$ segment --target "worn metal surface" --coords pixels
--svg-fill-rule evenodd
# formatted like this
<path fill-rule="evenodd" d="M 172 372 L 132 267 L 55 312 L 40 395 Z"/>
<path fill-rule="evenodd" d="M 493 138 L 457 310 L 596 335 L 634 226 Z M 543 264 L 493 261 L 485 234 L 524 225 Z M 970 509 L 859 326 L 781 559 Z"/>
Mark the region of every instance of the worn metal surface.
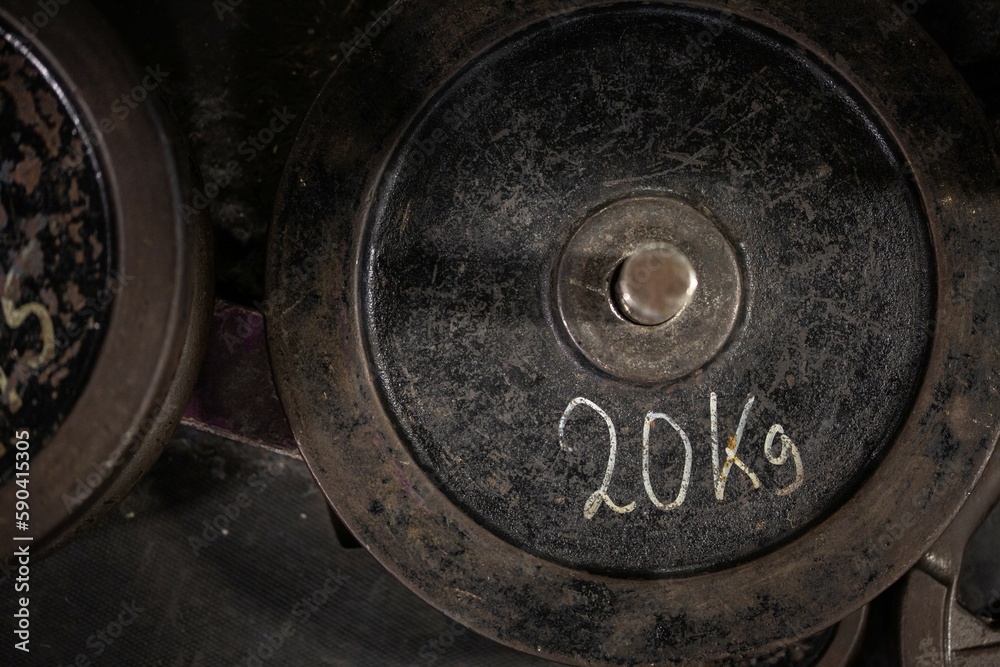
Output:
<path fill-rule="evenodd" d="M 750 657 L 735 658 L 711 663 L 702 663 L 703 667 L 849 667 L 860 650 L 867 626 L 869 611 L 867 605 L 833 627 L 823 631 L 816 635 L 791 643 L 768 654 Z"/>
<path fill-rule="evenodd" d="M 416 459 L 457 506 L 511 544 L 547 559 L 589 571 L 646 577 L 720 569 L 769 551 L 826 518 L 880 460 L 909 411 L 922 375 L 933 320 L 930 254 L 926 224 L 903 163 L 887 145 L 888 133 L 838 76 L 762 29 L 708 11 L 634 9 L 579 17 L 519 34 L 464 69 L 414 122 L 395 152 L 370 210 L 362 267 L 363 330 L 386 402 Z M 610 278 L 620 261 L 642 243 L 674 242 L 695 262 L 701 290 L 680 317 L 655 329 L 624 323 L 610 305 Z M 608 422 L 590 405 L 568 412 L 575 398 L 584 397 L 608 414 L 618 435 L 614 473 L 610 475 Z M 713 455 L 725 459 L 728 444 L 751 473 L 732 465 L 728 480 L 714 474 Z M 603 480 L 607 494 L 630 514 L 584 505 Z M 697 59 L 675 46 L 703 32 L 715 38 Z M 775 424 L 795 443 L 795 449 L 764 446 Z M 581 363 L 559 333 L 561 323 L 591 363 Z M 646 427 L 647 414 L 672 418 Z"/>
<path fill-rule="evenodd" d="M 50 318 L 54 343 L 51 359 L 35 368 L 48 404 L 29 390 L 19 411 L 8 401 L 0 407 L 4 430 L 26 431 L 36 449 L 31 461 L 31 522 L 27 529 L 15 530 L 13 512 L 0 516 L 0 553 L 12 551 L 14 534 L 33 537 L 32 552 L 54 546 L 73 529 L 93 520 L 98 509 L 117 502 L 155 459 L 178 422 L 199 365 L 212 300 L 207 235 L 197 219 L 185 225 L 181 206 L 190 196 L 189 179 L 177 165 L 184 163 L 152 95 L 162 74 L 153 68 L 135 69 L 105 23 L 82 3 L 60 6 L 59 18 L 42 31 L 29 22 L 38 8 L 33 3 L 14 0 L 0 7 L 0 23 L 20 51 L 34 54 L 34 67 L 44 72 L 50 94 L 19 101 L 19 108 L 56 150 L 64 139 L 72 153 L 62 158 L 71 180 L 55 183 L 68 173 L 39 168 L 38 183 L 55 194 L 29 201 L 24 208 L 9 209 L 18 199 L 5 199 L 7 222 L 1 234 L 13 244 L 27 243 L 27 252 L 19 247 L 4 293 L 5 323 L 37 293 L 43 307 L 32 311 L 19 329 Z M 7 146 L 46 148 L 18 127 L 5 128 Z M 0 504 L 13 508 L 16 486 L 9 482 L 0 488 Z M 6 91 L 17 85 L 17 72 L 7 70 Z M 39 248 L 34 251 L 25 233 L 33 228 Z M 17 348 L 33 341 L 19 333 L 13 340 Z M 21 182 L 30 175 L 30 162 L 20 167 Z M 81 216 L 82 226 L 66 217 L 68 212 Z M 71 108 L 77 119 L 65 118 Z M 72 159 L 84 161 L 74 169 Z"/>
<path fill-rule="evenodd" d="M 555 320 L 565 332 L 564 337 L 590 362 L 583 365 L 628 382 L 649 385 L 679 379 L 707 366 L 728 342 L 743 311 L 744 274 L 737 253 L 721 229 L 707 215 L 679 198 L 646 194 L 614 201 L 568 226 L 575 228 L 570 238 L 565 238 L 565 223 L 552 225 L 547 233 L 525 228 L 551 246 L 544 251 L 519 234 L 511 234 L 511 245 L 501 249 L 487 239 L 500 230 L 490 228 L 489 220 L 504 220 L 486 213 L 475 225 L 484 228 L 483 268 L 469 279 L 466 295 L 433 295 L 418 281 L 428 278 L 426 265 L 411 261 L 407 271 L 415 276 L 410 284 L 385 289 L 372 285 L 373 307 L 391 311 L 426 313 L 425 318 L 441 317 L 443 311 L 465 311 L 472 323 L 485 324 L 475 311 L 477 301 L 469 292 L 489 290 L 491 284 L 510 285 L 505 292 L 524 287 L 522 300 L 531 302 L 511 311 L 520 312 L 516 326 L 544 329 L 544 319 Z M 613 283 L 626 258 L 647 245 L 659 243 L 675 246 L 692 263 L 698 286 L 681 312 L 658 327 L 637 326 L 626 320 L 614 305 Z M 424 344 L 405 333 L 424 329 L 411 319 L 396 331 L 381 333 L 377 318 L 372 325 L 373 335 L 380 340 L 390 336 L 397 340 L 379 346 L 384 366 L 399 366 L 412 377 L 422 375 L 426 364 L 442 365 L 442 360 L 422 351 L 413 358 L 414 347 Z M 386 268 L 420 255 L 411 251 L 377 250 L 379 265 L 371 270 L 387 274 Z M 427 202 L 452 220 L 483 214 L 479 211 L 454 211 L 437 195 Z M 485 370 L 487 377 L 475 380 L 481 387 L 497 383 L 493 362 L 477 355 L 476 367 Z M 540 283 L 554 293 L 555 308 L 538 311 L 537 287 Z M 497 349 L 495 363 L 505 364 L 518 356 L 491 342 Z M 454 254 L 437 243 L 432 251 L 440 265 Z M 516 269 L 511 270 L 504 257 L 521 252 Z M 431 221 L 438 217 L 425 211 L 410 211 L 419 219 Z M 575 160 L 595 149 L 582 141 Z M 470 117 L 486 119 L 485 109 L 469 109 Z M 510 179 L 509 173 L 487 168 L 502 181 Z M 636 130 L 635 138 L 649 134 L 649 126 Z M 536 355 L 552 356 L 552 349 L 539 348 Z M 536 392 L 558 393 L 538 384 Z M 601 178 L 605 169 L 595 169 L 592 178 Z M 416 362 L 396 361 L 397 353 Z M 506 328 L 497 328 L 494 336 L 505 336 Z M 555 273 L 554 285 L 547 285 L 550 273 Z M 524 198 L 514 205 L 532 205 Z M 508 113 L 499 113 L 494 119 L 510 117 Z M 612 161 L 606 157 L 601 166 L 608 167 Z M 631 150 L 616 154 L 621 158 Z"/>
<path fill-rule="evenodd" d="M 1000 623 L 1000 497 L 997 503 L 970 538 L 963 554 L 962 566 L 957 583 L 956 601 L 967 611 L 986 623 L 996 624 Z"/>
<path fill-rule="evenodd" d="M 658 326 L 672 320 L 691 302 L 698 286 L 697 274 L 688 257 L 674 245 L 666 243 L 648 243 L 641 246 L 625 258 L 611 277 L 611 295 L 612 307 L 627 320 L 643 326 Z"/>
<path fill-rule="evenodd" d="M 1000 628 L 993 622 L 1000 610 L 1000 585 L 997 581 L 996 556 L 1000 546 L 996 530 L 1000 497 L 1000 457 L 995 454 L 961 511 L 904 581 L 899 604 L 898 647 L 901 667 L 992 667 L 1000 663 Z"/>
<path fill-rule="evenodd" d="M 568 378 L 521 451 L 505 429 L 477 431 L 477 426 L 552 377 L 544 363 L 497 365 L 494 374 L 511 380 L 490 397 L 458 384 L 463 370 L 507 333 L 523 356 L 547 341 L 545 318 L 510 307 L 521 290 L 506 285 L 465 297 L 497 318 L 481 340 L 465 335 L 474 328 L 464 310 L 439 309 L 438 327 L 425 332 L 443 348 L 466 348 L 465 360 L 441 370 L 455 391 L 450 406 L 441 393 L 382 400 L 393 376 L 372 361 L 381 343 L 366 340 L 376 316 L 384 333 L 427 313 L 371 309 L 367 298 L 387 274 L 365 273 L 376 222 L 391 208 L 402 214 L 385 238 L 406 242 L 409 226 L 433 229 L 428 219 L 405 214 L 408 201 L 391 199 L 400 178 L 398 149 L 416 132 L 431 131 L 424 158 L 448 151 L 454 134 L 419 125 L 441 110 L 461 72 L 503 54 L 497 45 L 535 24 L 541 67 L 562 48 L 545 52 L 545 34 L 561 36 L 551 44 L 569 48 L 588 41 L 585 19 L 547 22 L 563 3 L 535 2 L 470 7 L 465 3 L 401 2 L 377 41 L 357 51 L 338 71 L 305 124 L 278 199 L 270 279 L 281 294 L 268 325 L 280 394 L 308 463 L 353 533 L 391 570 L 436 606 L 505 643 L 573 664 L 674 663 L 757 652 L 815 632 L 868 601 L 902 574 L 944 527 L 981 471 L 997 439 L 997 280 L 979 269 L 996 251 L 997 165 L 992 134 L 962 83 L 924 33 L 907 23 L 885 40 L 877 25 L 895 14 L 885 2 L 691 4 L 739 14 L 712 43 L 756 33 L 759 49 L 780 42 L 771 29 L 798 43 L 761 76 L 791 76 L 800 67 L 828 73 L 859 105 L 853 112 L 877 121 L 862 131 L 883 134 L 889 147 L 879 164 L 892 165 L 896 150 L 916 182 L 918 208 L 927 215 L 933 262 L 924 268 L 936 288 L 934 321 L 920 321 L 920 311 L 898 325 L 910 336 L 875 345 L 889 355 L 933 332 L 920 383 L 909 368 L 872 367 L 885 382 L 874 395 L 907 411 L 897 432 L 884 420 L 855 446 L 822 440 L 823 431 L 788 430 L 819 469 L 845 455 L 849 472 L 834 479 L 811 474 L 800 497 L 819 501 L 788 523 L 777 506 L 789 480 L 773 477 L 755 494 L 733 460 L 729 503 L 665 545 L 628 528 L 662 520 L 640 492 L 641 509 L 623 517 L 600 504 L 609 495 L 623 507 L 633 499 L 625 488 L 601 485 L 608 440 L 573 443 L 584 466 L 555 466 L 561 455 L 557 428 L 562 408 L 593 380 L 584 368 Z M 551 229 L 554 213 L 511 218 L 501 204 L 537 190 L 533 175 L 561 160 L 542 140 L 562 137 L 552 129 L 531 151 L 509 153 L 495 168 L 511 174 L 512 190 L 477 190 L 460 164 L 429 172 L 411 207 L 479 201 L 516 232 L 525 228 Z M 764 172 L 780 187 L 795 175 L 781 170 L 782 137 L 765 135 L 741 148 L 753 169 L 726 170 L 719 151 L 676 162 L 670 144 L 649 144 L 664 166 L 642 175 L 668 188 L 683 176 L 715 171 L 714 186 L 753 198 L 747 179 Z M 442 217 L 440 247 L 448 250 L 434 283 L 446 299 L 464 291 L 500 257 L 518 268 L 531 247 L 503 254 L 508 237 L 490 238 L 496 249 L 487 257 L 468 252 L 478 218 L 458 235 L 457 220 Z M 739 453 L 760 452 L 769 426 L 785 416 L 766 412 L 768 389 L 736 367 L 721 386 L 703 386 L 703 403 L 718 390 L 722 441 L 732 436 L 746 394 L 762 389 L 757 422 Z M 848 189 L 873 176 L 901 203 L 867 244 L 909 246 L 898 235 L 915 234 L 896 171 L 857 172 L 864 160 L 850 161 L 851 150 L 869 158 L 863 142 L 845 146 Z M 657 571 L 711 565 L 694 551 L 670 551 L 692 538 L 727 559 L 753 559 L 695 576 L 647 578 L 593 574 L 590 569 Z M 831 393 L 823 372 L 814 376 L 828 403 L 824 416 L 832 429 L 849 416 L 852 385 L 873 382 L 862 367 Z M 591 129 L 613 141 L 643 107 L 624 90 L 604 109 L 606 124 Z M 680 120 L 707 131 L 683 151 L 688 157 L 744 126 L 714 126 L 711 106 Z M 635 451 L 645 410 L 673 409 L 668 388 L 637 401 L 623 437 Z M 808 224 L 811 213 L 802 206 L 775 220 L 763 208 L 733 213 L 735 221 L 757 219 L 768 230 Z M 706 408 L 682 416 L 695 434 L 701 471 L 711 450 Z M 715 92 L 718 106 L 739 105 L 744 125 L 765 111 L 732 86 Z M 841 351 L 875 344 L 862 336 L 877 329 L 860 320 L 842 328 Z M 920 301 L 887 290 L 883 312 L 890 320 Z M 647 33 L 619 30 L 620 54 L 641 52 Z M 845 216 L 870 220 L 882 205 L 879 191 Z M 778 349 L 801 333 L 778 320 L 768 335 Z M 594 77 L 564 94 L 585 100 L 609 78 Z M 703 473 L 689 493 L 711 507 L 712 480 Z M 407 415 L 413 413 L 443 424 L 469 420 L 443 436 Z M 552 482 L 548 496 L 534 490 L 531 503 L 518 503 L 537 475 Z M 570 188 L 600 160 L 565 165 Z M 760 471 L 791 473 L 793 452 L 782 440 L 782 468 L 760 464 Z M 425 285 L 424 272 L 405 271 L 414 257 L 387 275 Z M 514 114 L 507 135 L 482 137 L 502 144 L 519 138 L 521 115 Z M 543 519 L 552 513 L 575 518 L 564 535 Z M 688 95 L 712 95 L 707 77 L 689 81 Z M 542 542 L 538 533 L 504 534 L 539 524 L 559 540 Z M 491 461 L 489 467 L 462 470 L 463 454 Z M 580 214 L 569 206 L 561 217 L 567 237 Z M 852 292 L 832 324 L 847 320 L 858 295 Z M 444 200 L 435 177 L 461 180 Z M 462 496 L 455 489 L 475 473 L 481 484 Z M 513 432 L 530 431 L 515 412 L 507 412 Z M 565 196 L 558 180 L 540 206 Z M 745 542 L 761 521 L 766 539 Z M 592 187 L 588 209 L 607 200 Z M 589 524 L 580 514 L 586 508 L 601 510 Z M 508 89 L 497 87 L 494 100 L 503 107 Z M 747 526 L 755 502 L 767 508 Z M 463 405 L 484 405 L 484 413 L 461 412 Z M 616 552 L 608 535 L 627 535 Z M 827 243 L 814 249 L 820 258 L 834 251 Z M 691 42 L 674 43 L 679 60 Z M 836 236 L 837 251 L 855 240 Z M 858 271 L 858 261 L 848 261 L 841 271 Z M 539 328 L 509 328 L 527 319 Z M 607 25 L 629 20 L 605 14 Z M 905 280 L 918 275 L 914 258 Z M 861 268 L 883 275 L 879 263 Z M 428 245 L 427 264 L 439 258 Z M 627 485 L 640 474 L 633 464 Z M 658 13 L 661 2 L 640 11 Z"/>
<path fill-rule="evenodd" d="M 204 363 L 199 374 L 199 379 L 181 420 L 186 425 L 245 444 L 265 448 L 298 458 L 299 452 L 276 394 L 267 350 L 263 313 L 218 300 L 216 305 Z"/>
<path fill-rule="evenodd" d="M 101 167 L 79 115 L 59 84 L 18 38 L 6 31 L 0 33 L 0 186 L 0 290 L 3 316 L 0 320 L 0 444 L 0 484 L 6 481 L 14 469 L 14 450 L 3 451 L 17 441 L 14 428 L 31 432 L 31 454 L 36 454 L 63 422 L 88 380 L 107 328 L 114 296 L 128 281 L 116 269 L 114 225 Z"/>
<path fill-rule="evenodd" d="M 781 648 L 768 655 L 733 659 L 706 665 L 704 667 L 849 667 L 857 656 L 865 636 L 868 622 L 869 610 L 867 606 L 852 614 L 835 626 L 816 635 Z"/>
<path fill-rule="evenodd" d="M 255 665 L 254 656 L 264 665 L 325 665 L 343 667 L 552 667 L 553 663 L 507 649 L 476 635 L 423 603 L 364 551 L 341 549 L 326 517 L 327 504 L 303 462 L 182 428 L 159 460 L 119 505 L 58 552 L 34 565 L 32 575 L 33 650 L 29 656 L 14 650 L 10 642 L 0 642 L 0 661 L 5 667 L 72 666 L 81 654 L 95 666 L 167 665 L 173 667 L 227 667 Z M 752 667 L 835 667 L 806 661 L 817 643 L 803 642 L 756 662 Z M 5 618 L 17 610 L 12 596 L 0 596 L 0 612 Z M 0 586 L 8 586 L 17 573 L 0 561 Z M 138 614 L 125 616 L 127 626 L 107 628 L 118 620 L 124 605 L 134 606 Z M 831 638 L 824 633 L 820 648 Z"/>
<path fill-rule="evenodd" d="M 834 634 L 826 648 L 821 659 L 817 662 L 816 667 L 848 667 L 855 664 L 855 659 L 859 656 L 868 631 L 870 608 L 866 606 L 851 615 L 836 626 Z"/>

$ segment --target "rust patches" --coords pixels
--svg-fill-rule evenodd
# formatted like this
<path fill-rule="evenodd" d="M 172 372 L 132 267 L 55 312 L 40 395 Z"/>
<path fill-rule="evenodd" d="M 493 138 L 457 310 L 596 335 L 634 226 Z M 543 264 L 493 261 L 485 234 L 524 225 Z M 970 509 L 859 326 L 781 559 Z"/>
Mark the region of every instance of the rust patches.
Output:
<path fill-rule="evenodd" d="M 47 219 L 41 215 L 35 215 L 30 217 L 21 219 L 19 223 L 20 230 L 29 241 L 38 236 L 48 225 Z"/>
<path fill-rule="evenodd" d="M 97 260 L 102 254 L 104 249 L 104 245 L 94 236 L 90 236 L 89 239 L 91 247 L 91 260 Z"/>
<path fill-rule="evenodd" d="M 14 264 L 14 268 L 18 276 L 18 282 L 25 277 L 37 277 L 42 275 L 44 270 L 44 254 L 42 251 L 37 239 L 32 239 L 16 256 Z"/>
<path fill-rule="evenodd" d="M 50 378 L 48 383 L 53 389 L 58 388 L 60 383 L 67 378 L 70 374 L 69 368 L 62 366 Z"/>
<path fill-rule="evenodd" d="M 0 81 L 0 89 L 5 90 L 14 98 L 18 119 L 28 126 L 42 138 L 51 158 L 55 158 L 59 155 L 62 144 L 60 136 L 65 118 L 58 102 L 52 93 L 44 89 L 31 89 L 29 79 L 40 78 L 40 73 L 22 56 L 16 52 L 0 55 L 0 63 L 10 68 L 12 75 Z"/>
<path fill-rule="evenodd" d="M 12 176 L 12 181 L 24 188 L 26 193 L 30 195 L 34 193 L 38 186 L 41 179 L 42 171 L 42 162 L 35 153 L 32 148 L 24 146 L 21 150 L 24 157 L 17 165 L 13 171 Z"/>
<path fill-rule="evenodd" d="M 81 232 L 84 222 L 69 223 L 68 230 L 69 236 L 74 243 L 82 245 L 84 242 Z"/>
<path fill-rule="evenodd" d="M 13 420 L 2 418 L 16 413 L 19 427 L 30 429 L 35 446 L 43 446 L 61 426 L 87 382 L 99 355 L 111 308 L 110 276 L 114 270 L 114 227 L 99 163 L 87 138 L 93 135 L 60 91 L 58 82 L 10 42 L 0 37 L 0 128 L 0 156 L 0 231 L 5 240 L 0 252 L 0 295 L 3 311 L 0 317 L 0 441 L 12 438 Z M 0 459 L 0 484 L 9 475 L 11 458 Z"/>
<path fill-rule="evenodd" d="M 51 288 L 46 287 L 39 291 L 39 299 L 48 309 L 50 315 L 57 316 L 59 309 L 59 305 L 57 297 Z"/>
<path fill-rule="evenodd" d="M 74 138 L 69 143 L 69 148 L 67 152 L 63 157 L 60 163 L 61 168 L 66 172 L 75 172 L 86 168 L 85 160 L 86 152 L 82 141 L 78 138 Z"/>
<path fill-rule="evenodd" d="M 74 282 L 70 282 L 67 286 L 64 296 L 64 300 L 69 304 L 74 311 L 80 312 L 86 307 L 87 301 L 86 299 L 80 291 L 78 285 Z"/>

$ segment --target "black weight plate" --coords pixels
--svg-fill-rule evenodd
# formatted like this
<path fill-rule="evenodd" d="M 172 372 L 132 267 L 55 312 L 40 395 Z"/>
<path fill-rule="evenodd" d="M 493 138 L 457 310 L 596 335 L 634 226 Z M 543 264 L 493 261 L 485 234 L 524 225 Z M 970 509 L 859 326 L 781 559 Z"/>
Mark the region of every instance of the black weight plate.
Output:
<path fill-rule="evenodd" d="M 572 664 L 680 663 L 761 653 L 828 627 L 881 592 L 914 562 L 957 510 L 997 441 L 998 284 L 988 266 L 997 255 L 997 161 L 991 134 L 960 80 L 923 32 L 904 24 L 887 40 L 878 26 L 894 17 L 891 3 L 707 2 L 612 3 L 543 1 L 484 6 L 414 1 L 397 4 L 381 23 L 379 39 L 355 46 L 309 114 L 285 175 L 272 234 L 270 343 L 280 393 L 306 461 L 352 531 L 389 569 L 439 608 L 506 644 Z M 561 275 L 569 241 L 616 205 L 646 207 L 649 198 L 685 203 L 693 221 L 724 236 L 737 257 L 742 302 L 729 339 L 707 350 L 699 371 L 667 381 L 635 383 L 600 365 L 566 322 Z M 696 261 L 697 237 L 637 213 L 635 218 L 689 255 L 698 272 L 729 264 Z M 590 238 L 595 267 L 632 241 L 626 231 Z M 710 405 L 715 394 L 720 473 L 732 458 L 723 501 L 716 501 Z M 691 444 L 691 478 L 683 505 L 676 497 L 685 463 L 684 436 Z M 616 469 L 609 475 L 606 412 L 618 435 Z M 648 494 L 642 468 L 645 428 L 651 432 Z M 725 451 L 739 439 L 739 463 Z"/>
<path fill-rule="evenodd" d="M 512 544 L 546 558 L 588 571 L 651 576 L 722 567 L 773 547 L 820 520 L 852 493 L 870 466 L 878 461 L 911 407 L 928 349 L 932 293 L 926 223 L 903 163 L 888 147 L 887 132 L 838 77 L 777 35 L 707 12 L 661 7 L 593 12 L 519 35 L 463 71 L 428 107 L 398 148 L 373 204 L 363 265 L 364 327 L 387 402 L 417 458 L 456 505 Z M 561 337 L 553 278 L 564 249 L 590 211 L 607 203 L 656 191 L 706 208 L 738 249 L 744 275 L 743 316 L 727 349 L 687 378 L 652 388 L 599 374 Z M 642 476 L 643 418 L 650 412 L 667 414 L 684 430 L 693 448 L 687 498 L 673 511 L 661 511 L 648 500 Z M 716 393 L 720 451 L 735 430 L 749 396 L 755 397 L 737 453 L 761 480 L 758 489 L 735 467 L 720 502 L 713 487 L 710 394 Z M 650 482 L 664 503 L 678 495 L 686 449 L 662 420 L 651 432 Z M 583 505 L 600 485 L 608 463 L 608 425 L 594 410 L 579 409 L 566 422 L 562 449 L 558 435 L 563 412 L 574 397 L 587 397 L 610 415 L 619 437 L 609 494 L 617 503 L 638 505 L 627 517 L 604 508 L 586 518 Z M 776 422 L 798 446 L 807 483 L 786 496 L 774 493 L 796 480 L 794 461 L 775 467 L 763 455 L 765 437 Z M 675 50 L 688 35 L 719 34 L 699 59 Z"/>

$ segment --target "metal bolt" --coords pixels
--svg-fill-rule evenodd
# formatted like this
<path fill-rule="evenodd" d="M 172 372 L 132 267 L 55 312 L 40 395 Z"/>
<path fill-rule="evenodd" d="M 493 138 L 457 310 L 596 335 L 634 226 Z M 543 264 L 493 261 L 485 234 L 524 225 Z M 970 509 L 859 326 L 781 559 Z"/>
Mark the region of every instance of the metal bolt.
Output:
<path fill-rule="evenodd" d="M 698 285 L 698 280 L 693 267 L 687 257 L 675 246 L 665 243 L 654 243 L 640 248 L 624 260 L 616 276 L 614 283 L 615 303 L 623 316 L 636 324 L 644 326 L 657 326 L 669 321 L 682 311 L 691 301 Z"/>

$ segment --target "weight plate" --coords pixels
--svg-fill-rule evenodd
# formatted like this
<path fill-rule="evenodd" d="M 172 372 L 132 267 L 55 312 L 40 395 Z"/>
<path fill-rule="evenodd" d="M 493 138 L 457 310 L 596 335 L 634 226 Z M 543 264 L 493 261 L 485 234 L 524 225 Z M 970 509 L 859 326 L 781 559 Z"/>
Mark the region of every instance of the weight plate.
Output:
<path fill-rule="evenodd" d="M 569 664 L 674 663 L 758 654 L 821 631 L 874 597 L 907 569 L 953 516 L 996 443 L 997 280 L 986 268 L 996 261 L 997 164 L 990 133 L 964 86 L 926 35 L 907 25 L 886 40 L 878 25 L 893 16 L 890 3 L 668 2 L 633 4 L 532 2 L 485 8 L 416 1 L 396 4 L 378 39 L 347 56 L 311 111 L 286 171 L 272 235 L 270 343 L 280 392 L 306 460 L 344 521 L 387 567 L 436 606 L 502 642 Z M 621 304 L 628 262 L 658 248 L 695 289 L 645 327 Z M 921 518 L 887 543 L 902 503 Z"/>
<path fill-rule="evenodd" d="M 1000 457 L 994 455 L 984 472 L 982 478 L 960 511 L 942 535 L 904 580 L 900 588 L 897 644 L 900 667 L 994 667 L 1000 659 L 1000 569 Z"/>
<path fill-rule="evenodd" d="M 0 214 L 5 261 L 3 266 L 4 368 L 0 368 L 0 400 L 12 419 L 5 421 L 0 437 L 5 444 L 15 441 L 14 427 L 31 432 L 38 446 L 60 426 L 89 377 L 107 329 L 112 303 L 121 278 L 114 255 L 115 239 L 109 203 L 100 179 L 101 168 L 75 109 L 41 63 L 37 62 L 9 32 L 0 44 L 0 64 L 4 69 L 1 89 L 5 93 L 0 118 L 4 132 L 0 137 L 0 152 L 4 160 L 2 203 Z M 15 468 L 13 447 L 0 460 L 0 482 L 9 479 Z M 56 341 L 56 321 L 64 339 Z"/>
<path fill-rule="evenodd" d="M 931 315 L 927 229 L 902 164 L 886 149 L 886 135 L 832 75 L 762 30 L 691 9 L 603 10 L 520 34 L 471 64 L 419 116 L 390 162 L 368 226 L 361 268 L 364 330 L 387 402 L 417 459 L 454 503 L 505 540 L 544 558 L 597 573 L 651 577 L 720 568 L 765 552 L 826 517 L 880 457 L 909 407 L 921 374 Z M 691 304 L 664 326 L 632 326 L 608 305 L 615 267 L 645 242 L 671 242 L 690 259 L 699 281 Z M 712 485 L 707 418 L 715 413 L 718 439 L 735 436 L 737 421 L 746 422 L 735 453 L 756 471 L 754 479 L 732 466 L 732 479 Z M 786 447 L 786 466 L 769 466 L 760 448 L 773 424 L 780 424 L 804 454 L 800 471 Z M 708 62 L 671 61 L 675 45 L 702 31 L 719 32 Z M 600 485 L 621 506 L 636 501 L 629 517 L 582 505 Z M 660 150 L 643 150 L 650 142 L 704 164 L 678 170 Z M 620 437 L 615 468 L 610 470 L 606 413 Z M 646 470 L 656 501 L 677 506 L 666 512 L 648 499 L 639 468 Z M 646 428 L 643 418 L 659 412 L 675 420 L 676 436 L 665 419 Z M 711 84 L 690 90 L 703 67 L 716 73 Z M 822 100 L 804 124 L 796 110 L 814 99 Z M 606 373 L 595 373 L 572 354 L 575 346 Z M 766 146 L 766 164 L 747 156 L 745 147 Z M 789 96 L 789 103 L 758 102 L 761 97 Z M 449 128 L 447 114 L 469 119 Z M 793 488 L 805 471 L 810 485 Z M 446 127 L 447 140 L 432 138 Z"/>
<path fill-rule="evenodd" d="M 716 663 L 703 663 L 707 667 L 847 667 L 852 664 L 858 653 L 864 640 L 869 611 L 867 605 L 833 627 L 815 636 L 804 639 L 782 648 L 769 655 L 738 658 Z"/>
<path fill-rule="evenodd" d="M 164 439 L 176 425 L 197 366 L 211 299 L 206 263 L 208 237 L 199 221 L 185 225 L 180 212 L 189 185 L 177 167 L 176 148 L 152 97 L 165 74 L 152 67 L 142 72 L 132 67 L 106 25 L 81 3 L 61 7 L 58 19 L 39 26 L 34 3 L 17 1 L 0 8 L 0 273 L 3 316 L 0 329 L 0 503 L 9 508 L 29 489 L 27 528 L 15 524 L 13 511 L 0 515 L 0 540 L 4 554 L 13 549 L 12 536 L 33 537 L 35 550 L 52 546 L 94 515 L 92 510 L 116 501 L 157 456 Z"/>

